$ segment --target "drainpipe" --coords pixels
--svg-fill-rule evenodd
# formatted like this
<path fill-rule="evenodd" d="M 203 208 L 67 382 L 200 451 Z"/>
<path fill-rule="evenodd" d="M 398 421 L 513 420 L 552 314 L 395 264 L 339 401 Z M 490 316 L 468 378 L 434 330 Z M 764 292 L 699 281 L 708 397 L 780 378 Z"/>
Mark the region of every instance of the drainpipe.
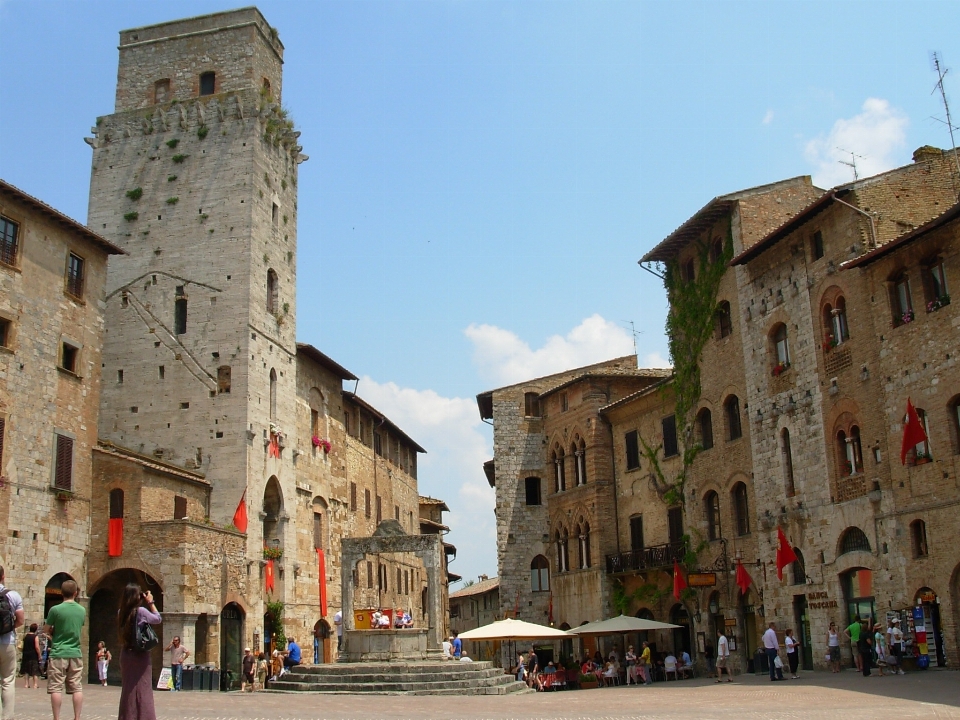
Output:
<path fill-rule="evenodd" d="M 857 207 L 840 199 L 834 193 L 833 200 L 855 211 L 868 218 L 870 222 L 871 243 L 870 248 L 873 249 L 877 247 L 877 236 L 874 217 L 872 215 Z"/>

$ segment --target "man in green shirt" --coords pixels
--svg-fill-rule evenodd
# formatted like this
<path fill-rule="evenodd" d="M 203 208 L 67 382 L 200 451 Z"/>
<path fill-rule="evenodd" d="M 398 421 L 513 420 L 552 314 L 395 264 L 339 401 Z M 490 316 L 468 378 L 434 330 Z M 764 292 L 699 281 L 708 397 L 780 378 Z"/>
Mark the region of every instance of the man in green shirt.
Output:
<path fill-rule="evenodd" d="M 844 630 L 844 633 L 851 643 L 852 653 L 858 671 L 862 672 L 862 660 L 858 648 L 859 641 L 862 628 L 860 616 L 856 615 L 853 622 Z"/>
<path fill-rule="evenodd" d="M 67 694 L 72 696 L 74 720 L 80 720 L 83 699 L 82 690 L 82 677 L 83 665 L 80 644 L 81 630 L 85 620 L 86 610 L 75 601 L 78 590 L 77 582 L 68 579 L 62 584 L 61 589 L 64 601 L 50 609 L 43 632 L 51 638 L 47 675 L 48 682 L 47 691 L 50 696 L 53 716 L 53 720 L 59 720 L 62 701 L 62 694 L 65 686 Z"/>

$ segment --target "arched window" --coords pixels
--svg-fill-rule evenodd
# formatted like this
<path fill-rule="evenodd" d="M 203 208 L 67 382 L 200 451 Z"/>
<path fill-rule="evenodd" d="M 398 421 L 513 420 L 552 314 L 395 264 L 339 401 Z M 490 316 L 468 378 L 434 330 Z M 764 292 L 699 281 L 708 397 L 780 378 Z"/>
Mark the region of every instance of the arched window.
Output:
<path fill-rule="evenodd" d="M 561 492 L 565 490 L 565 456 L 563 448 L 557 445 L 553 453 L 552 458 L 555 468 L 555 492 Z"/>
<path fill-rule="evenodd" d="M 912 543 L 913 557 L 918 558 L 928 555 L 928 551 L 925 524 L 924 520 L 918 519 L 910 523 L 910 531 Z"/>
<path fill-rule="evenodd" d="M 714 444 L 712 421 L 712 414 L 709 408 L 702 408 L 697 416 L 697 428 L 700 445 L 703 450 L 707 450 L 713 448 Z"/>
<path fill-rule="evenodd" d="M 569 570 L 568 534 L 568 532 L 564 527 L 556 532 L 555 537 L 557 560 L 557 568 L 558 574 Z"/>
<path fill-rule="evenodd" d="M 736 440 L 742 437 L 741 419 L 740 414 L 739 398 L 732 394 L 724 403 L 724 411 L 726 423 L 726 435 L 728 441 Z"/>
<path fill-rule="evenodd" d="M 577 532 L 579 542 L 578 549 L 578 564 L 580 569 L 585 569 L 591 566 L 590 529 L 589 523 L 585 522 L 581 525 L 578 525 Z"/>
<path fill-rule="evenodd" d="M 895 326 L 911 322 L 914 318 L 912 303 L 910 283 L 906 271 L 901 271 L 892 278 L 891 283 L 891 305 L 893 317 L 893 322 Z"/>
<path fill-rule="evenodd" d="M 797 559 L 791 564 L 793 580 L 794 585 L 806 584 L 806 577 L 804 559 L 802 553 L 799 548 L 793 548 L 795 554 Z"/>
<path fill-rule="evenodd" d="M 789 429 L 783 428 L 781 435 L 781 451 L 785 493 L 786 497 L 791 497 L 795 496 L 794 474 L 792 456 L 792 452 Z"/>
<path fill-rule="evenodd" d="M 871 548 L 869 540 L 863 531 L 857 527 L 850 527 L 845 530 L 840 541 L 840 550 L 839 555 L 860 551 L 870 552 Z"/>
<path fill-rule="evenodd" d="M 719 304 L 715 313 L 715 332 L 717 339 L 721 339 L 727 337 L 732 334 L 733 327 L 731 309 L 730 303 L 722 300 Z"/>
<path fill-rule="evenodd" d="M 722 259 L 723 255 L 723 241 L 721 237 L 717 236 L 713 240 L 710 247 L 710 256 L 711 262 L 716 263 Z"/>
<path fill-rule="evenodd" d="M 544 556 L 538 555 L 532 561 L 530 566 L 531 572 L 531 588 L 533 592 L 546 592 L 550 590 L 549 573 L 548 561 Z"/>
<path fill-rule="evenodd" d="M 540 478 L 536 477 L 526 477 L 525 481 L 526 505 L 531 506 L 537 506 L 541 505 L 541 493 Z"/>
<path fill-rule="evenodd" d="M 771 339 L 773 352 L 774 368 L 774 374 L 777 375 L 790 366 L 790 358 L 787 327 L 785 324 L 781 323 L 774 327 L 771 333 Z"/>
<path fill-rule="evenodd" d="M 272 269 L 268 269 L 267 274 L 267 293 L 266 308 L 268 313 L 274 315 L 278 314 L 278 285 L 279 285 L 277 273 Z"/>
<path fill-rule="evenodd" d="M 846 312 L 846 304 L 844 296 L 839 296 L 836 301 L 836 305 L 831 311 L 831 321 L 830 325 L 832 328 L 834 336 L 839 344 L 849 339 L 849 333 Z"/>
<path fill-rule="evenodd" d="M 859 426 L 851 425 L 848 432 L 841 430 L 837 432 L 837 448 L 840 471 L 840 476 L 853 476 L 863 471 L 862 453 Z"/>
<path fill-rule="evenodd" d="M 585 485 L 587 481 L 586 476 L 585 451 L 585 442 L 581 439 L 578 444 L 576 441 L 571 449 L 575 459 L 575 473 L 577 486 Z"/>
<path fill-rule="evenodd" d="M 722 535 L 719 496 L 717 492 L 713 491 L 709 491 L 704 498 L 704 505 L 707 521 L 708 537 L 711 541 L 720 539 Z"/>
<path fill-rule="evenodd" d="M 270 418 L 272 422 L 277 419 L 277 374 L 275 369 L 271 368 L 269 378 L 270 383 L 269 388 L 269 398 Z"/>
<path fill-rule="evenodd" d="M 744 536 L 750 534 L 750 527 L 748 503 L 747 488 L 744 482 L 738 482 L 733 487 L 731 493 L 738 536 Z"/>

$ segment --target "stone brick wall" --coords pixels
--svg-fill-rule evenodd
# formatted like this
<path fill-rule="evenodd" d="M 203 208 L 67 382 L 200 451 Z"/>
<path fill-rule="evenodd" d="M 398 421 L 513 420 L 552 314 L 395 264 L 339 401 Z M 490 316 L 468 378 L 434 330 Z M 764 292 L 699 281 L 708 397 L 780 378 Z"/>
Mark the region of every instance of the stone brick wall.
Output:
<path fill-rule="evenodd" d="M 0 349 L 0 415 L 4 420 L 3 455 L 0 470 L 4 485 L 0 489 L 0 562 L 6 570 L 6 585 L 22 593 L 27 625 L 44 617 L 45 586 L 57 573 L 66 573 L 80 583 L 84 597 L 86 550 L 90 527 L 91 481 L 91 453 L 96 444 L 97 409 L 99 404 L 104 289 L 107 263 L 105 248 L 88 238 L 88 233 L 51 217 L 52 210 L 38 208 L 39 202 L 26 202 L 15 193 L 0 191 L 0 215 L 19 224 L 19 253 L 13 265 L 0 264 L 0 315 L 11 324 L 6 346 Z M 58 500 L 53 490 L 57 433 L 73 438 L 71 499 Z M 77 299 L 65 291 L 66 268 L 70 252 L 84 259 L 83 297 Z M 61 369 L 61 345 L 65 339 L 79 349 L 75 373 Z"/>

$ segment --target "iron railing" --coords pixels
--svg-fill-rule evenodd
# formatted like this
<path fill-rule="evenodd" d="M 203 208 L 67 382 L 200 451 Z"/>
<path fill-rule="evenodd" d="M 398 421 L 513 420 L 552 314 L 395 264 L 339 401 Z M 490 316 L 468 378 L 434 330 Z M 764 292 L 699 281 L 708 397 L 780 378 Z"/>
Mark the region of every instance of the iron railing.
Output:
<path fill-rule="evenodd" d="M 612 574 L 636 572 L 648 569 L 667 567 L 673 565 L 674 561 L 682 562 L 688 548 L 683 540 L 678 542 L 646 547 L 641 549 L 606 556 L 606 573 Z"/>

